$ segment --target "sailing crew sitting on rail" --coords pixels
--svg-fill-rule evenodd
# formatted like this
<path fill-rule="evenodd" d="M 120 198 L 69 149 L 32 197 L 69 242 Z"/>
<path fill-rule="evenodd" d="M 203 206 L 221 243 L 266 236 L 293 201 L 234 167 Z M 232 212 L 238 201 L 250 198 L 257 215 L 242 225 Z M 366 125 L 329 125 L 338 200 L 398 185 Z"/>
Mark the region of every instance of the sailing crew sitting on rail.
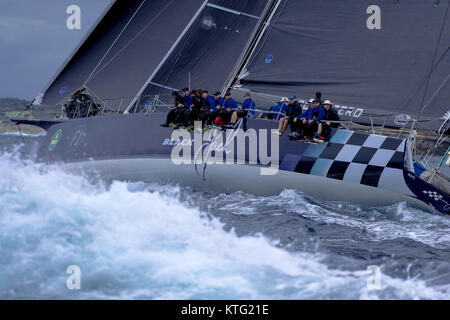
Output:
<path fill-rule="evenodd" d="M 307 121 L 307 126 L 305 129 L 305 135 L 308 139 L 319 138 L 320 134 L 316 133 L 317 129 L 318 129 L 318 125 L 323 119 L 325 115 L 325 113 L 324 109 L 321 104 L 317 103 L 315 103 L 313 109 L 312 108 L 313 113 L 313 117 L 312 119 Z"/>
<path fill-rule="evenodd" d="M 284 117 L 286 113 L 288 108 L 287 106 L 287 102 L 289 101 L 287 97 L 283 97 L 278 104 L 273 106 L 269 108 L 269 113 L 265 113 L 263 116 L 264 119 L 268 119 L 273 120 L 271 119 L 279 120 Z"/>
<path fill-rule="evenodd" d="M 319 139 L 322 140 L 329 141 L 331 130 L 331 128 L 337 128 L 339 127 L 339 123 L 335 122 L 329 122 L 332 121 L 338 121 L 340 120 L 339 116 L 337 112 L 332 106 L 333 105 L 331 101 L 327 100 L 323 103 L 323 106 L 325 114 L 323 118 L 323 121 L 318 124 L 318 127 L 317 132 L 319 135 Z M 330 120 L 331 121 L 326 121 L 326 120 Z"/>
<path fill-rule="evenodd" d="M 279 126 L 278 130 L 276 134 L 281 136 L 286 130 L 289 123 L 292 131 L 296 131 L 296 122 L 298 122 L 293 120 L 299 115 L 302 113 L 302 108 L 300 104 L 296 99 L 296 96 L 290 96 L 289 98 L 289 102 L 288 109 L 286 113 L 285 117 L 281 118 L 279 122 Z"/>
<path fill-rule="evenodd" d="M 294 131 L 288 135 L 292 138 L 294 138 L 298 139 L 305 138 L 306 135 L 307 136 L 308 125 L 309 121 L 313 119 L 314 115 L 314 99 L 310 99 L 308 102 L 308 109 L 299 115 L 293 120 L 296 124 L 296 131 Z"/>
<path fill-rule="evenodd" d="M 240 118 L 253 117 L 254 115 L 256 106 L 252 99 L 250 94 L 246 93 L 244 96 L 244 101 L 242 105 L 237 107 L 239 108 L 235 111 L 233 111 L 230 124 L 234 127 L 237 122 L 238 119 Z"/>
<path fill-rule="evenodd" d="M 228 92 L 225 95 L 225 99 L 222 107 L 218 114 L 218 116 L 215 120 L 214 124 L 219 125 L 228 125 L 230 122 L 233 111 L 237 110 L 237 105 L 235 101 L 231 98 L 231 94 L 232 93 Z"/>
<path fill-rule="evenodd" d="M 203 107 L 203 111 L 200 116 L 200 120 L 201 120 L 203 125 L 208 124 L 206 125 L 212 124 L 212 123 L 217 116 L 216 101 L 212 96 L 210 96 L 207 90 L 204 90 L 202 96 L 204 106 Z"/>
<path fill-rule="evenodd" d="M 184 101 L 183 97 L 179 95 L 180 94 L 176 91 L 172 92 L 172 96 L 174 99 L 174 105 L 168 113 L 166 118 L 166 122 L 160 125 L 164 127 L 169 127 L 171 123 L 175 123 L 175 121 L 180 113 L 181 112 L 185 110 L 184 107 Z"/>

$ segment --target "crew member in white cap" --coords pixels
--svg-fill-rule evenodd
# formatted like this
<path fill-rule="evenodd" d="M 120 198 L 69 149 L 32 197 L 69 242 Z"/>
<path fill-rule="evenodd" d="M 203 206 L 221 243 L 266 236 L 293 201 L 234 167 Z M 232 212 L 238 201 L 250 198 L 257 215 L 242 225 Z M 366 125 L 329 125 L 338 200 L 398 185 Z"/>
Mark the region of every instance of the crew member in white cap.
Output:
<path fill-rule="evenodd" d="M 338 113 L 332 108 L 333 103 L 329 100 L 325 100 L 323 104 L 325 114 L 323 118 L 323 122 L 319 122 L 317 131 L 320 140 L 324 140 L 328 141 L 330 136 L 331 130 L 330 128 L 337 128 L 339 127 L 339 123 L 335 122 L 340 120 Z"/>
<path fill-rule="evenodd" d="M 263 117 L 266 119 L 272 119 L 279 120 L 284 117 L 288 109 L 288 105 L 289 99 L 286 97 L 282 97 L 280 101 L 277 105 L 270 107 L 269 113 L 265 113 Z"/>

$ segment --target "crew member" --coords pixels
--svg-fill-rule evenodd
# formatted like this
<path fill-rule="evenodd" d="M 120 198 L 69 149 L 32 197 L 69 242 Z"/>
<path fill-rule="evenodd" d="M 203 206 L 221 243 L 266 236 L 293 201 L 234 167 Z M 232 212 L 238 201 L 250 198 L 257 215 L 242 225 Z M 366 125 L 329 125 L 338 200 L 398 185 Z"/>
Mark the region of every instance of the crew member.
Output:
<path fill-rule="evenodd" d="M 203 125 L 207 125 L 212 124 L 212 123 L 217 116 L 216 101 L 215 97 L 210 96 L 208 91 L 206 90 L 202 92 L 203 104 L 203 111 L 200 116 L 200 120 L 202 121 Z"/>
<path fill-rule="evenodd" d="M 289 124 L 291 128 L 291 131 L 296 131 L 297 124 L 297 120 L 296 119 L 302 112 L 302 108 L 300 104 L 296 99 L 296 96 L 290 96 L 289 99 L 288 112 L 287 110 L 286 116 L 279 120 L 279 126 L 277 134 L 281 136 L 286 130 L 288 125 Z"/>
<path fill-rule="evenodd" d="M 322 140 L 329 141 L 330 138 L 331 128 L 336 128 L 340 127 L 338 122 L 335 122 L 340 120 L 339 116 L 337 112 L 332 106 L 333 105 L 331 101 L 327 100 L 323 103 L 324 113 L 323 121 L 318 124 L 318 128 L 317 132 L 319 135 L 319 139 Z M 328 120 L 330 121 L 325 121 Z"/>
<path fill-rule="evenodd" d="M 234 127 L 236 123 L 239 118 L 253 117 L 255 112 L 255 104 L 252 99 L 250 94 L 247 92 L 244 96 L 244 101 L 242 105 L 243 106 L 238 106 L 237 110 L 233 111 L 230 124 Z"/>
<path fill-rule="evenodd" d="M 308 120 L 307 122 L 307 126 L 304 131 L 307 138 L 308 139 L 319 138 L 319 134 L 317 133 L 316 132 L 318 128 L 318 124 L 322 121 L 325 115 L 325 113 L 324 109 L 321 104 L 316 103 L 312 109 L 313 115 L 312 119 Z"/>
<path fill-rule="evenodd" d="M 184 98 L 176 91 L 172 92 L 172 96 L 174 100 L 174 105 L 168 113 L 166 118 L 166 122 L 160 125 L 164 127 L 169 127 L 171 123 L 175 123 L 175 121 L 180 113 L 180 112 L 184 111 Z"/>
<path fill-rule="evenodd" d="M 288 109 L 287 103 L 289 102 L 288 98 L 287 97 L 283 97 L 278 104 L 273 106 L 269 108 L 269 113 L 265 113 L 263 117 L 266 119 L 272 119 L 279 120 L 285 116 Z"/>
<path fill-rule="evenodd" d="M 225 95 L 223 106 L 219 112 L 217 118 L 216 118 L 214 123 L 217 125 L 221 125 L 221 126 L 229 124 L 231 119 L 232 113 L 237 109 L 237 105 L 233 98 L 231 97 L 231 93 L 227 92 Z"/>
<path fill-rule="evenodd" d="M 299 139 L 304 138 L 307 134 L 308 125 L 309 121 L 313 119 L 314 113 L 313 114 L 314 106 L 314 99 L 310 99 L 308 102 L 308 109 L 296 117 L 297 118 L 293 121 L 296 122 L 296 130 L 292 132 L 292 133 L 288 135 L 292 138 Z"/>

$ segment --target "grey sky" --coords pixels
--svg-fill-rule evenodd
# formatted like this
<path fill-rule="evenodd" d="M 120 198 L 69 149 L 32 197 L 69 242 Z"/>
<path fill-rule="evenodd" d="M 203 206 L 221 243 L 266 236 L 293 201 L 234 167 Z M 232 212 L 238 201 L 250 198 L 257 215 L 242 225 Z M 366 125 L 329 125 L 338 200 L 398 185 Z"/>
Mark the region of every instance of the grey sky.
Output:
<path fill-rule="evenodd" d="M 88 31 L 112 0 L 0 0 L 0 97 L 16 97 L 28 99 L 32 99 L 41 91 Z M 81 9 L 81 30 L 69 30 L 66 26 L 66 21 L 68 17 L 66 10 L 69 5 L 78 5 Z"/>

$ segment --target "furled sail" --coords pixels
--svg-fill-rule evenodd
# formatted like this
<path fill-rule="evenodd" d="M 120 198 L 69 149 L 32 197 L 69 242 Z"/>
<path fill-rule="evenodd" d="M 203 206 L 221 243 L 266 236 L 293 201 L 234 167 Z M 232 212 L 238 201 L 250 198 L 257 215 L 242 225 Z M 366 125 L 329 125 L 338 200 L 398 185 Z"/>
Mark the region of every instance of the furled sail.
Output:
<path fill-rule="evenodd" d="M 324 98 L 336 102 L 342 118 L 361 119 L 370 114 L 374 122 L 401 126 L 409 119 L 419 120 L 418 127 L 436 130 L 442 123 L 444 115 L 450 108 L 450 0 L 349 0 L 345 1 L 327 0 L 281 0 L 278 8 L 239 78 L 238 89 L 280 96 L 294 95 L 303 99 L 312 98 L 316 91 L 321 91 Z"/>

